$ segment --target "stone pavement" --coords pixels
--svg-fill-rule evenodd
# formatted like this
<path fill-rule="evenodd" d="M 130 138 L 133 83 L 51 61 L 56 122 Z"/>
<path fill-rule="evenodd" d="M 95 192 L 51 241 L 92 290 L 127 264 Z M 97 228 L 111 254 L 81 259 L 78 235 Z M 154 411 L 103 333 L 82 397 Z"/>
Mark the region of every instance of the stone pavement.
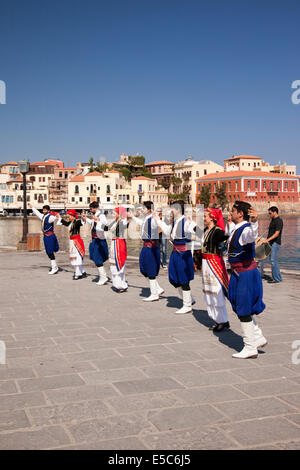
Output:
<path fill-rule="evenodd" d="M 177 316 L 173 314 L 179 305 L 175 290 L 169 285 L 166 272 L 161 272 L 160 281 L 166 292 L 159 302 L 147 304 L 141 300 L 148 293 L 147 282 L 139 273 L 135 259 L 128 262 L 129 292 L 121 294 L 114 293 L 110 284 L 101 287 L 96 285 L 96 269 L 87 261 L 88 279 L 74 282 L 66 253 L 59 253 L 58 260 L 64 270 L 54 276 L 48 276 L 48 258 L 42 253 L 22 253 L 3 251 L 0 255 L 0 340 L 5 341 L 7 349 L 7 364 L 0 367 L 0 449 L 300 449 L 300 365 L 293 364 L 292 355 L 300 360 L 300 353 L 291 347 L 294 341 L 300 340 L 299 303 L 299 278 L 285 275 L 281 285 L 264 284 L 267 309 L 258 319 L 269 342 L 256 360 L 233 360 L 230 355 L 242 346 L 240 324 L 229 307 L 231 331 L 215 335 L 207 329 L 210 324 L 202 297 L 200 278 L 197 274 L 192 287 L 196 303 L 193 315 Z"/>

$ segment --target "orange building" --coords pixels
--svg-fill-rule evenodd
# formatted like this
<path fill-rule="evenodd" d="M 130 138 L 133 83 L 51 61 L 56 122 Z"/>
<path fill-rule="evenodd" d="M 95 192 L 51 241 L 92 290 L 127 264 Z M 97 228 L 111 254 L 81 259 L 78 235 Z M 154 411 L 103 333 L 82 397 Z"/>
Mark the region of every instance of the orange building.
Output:
<path fill-rule="evenodd" d="M 299 201 L 299 178 L 295 176 L 258 171 L 228 171 L 226 172 L 210 174 L 196 180 L 196 203 L 201 191 L 203 185 L 209 186 L 211 194 L 211 203 L 217 203 L 216 190 L 223 182 L 226 183 L 226 193 L 229 204 L 237 200 L 264 202 L 286 202 L 295 203 Z"/>

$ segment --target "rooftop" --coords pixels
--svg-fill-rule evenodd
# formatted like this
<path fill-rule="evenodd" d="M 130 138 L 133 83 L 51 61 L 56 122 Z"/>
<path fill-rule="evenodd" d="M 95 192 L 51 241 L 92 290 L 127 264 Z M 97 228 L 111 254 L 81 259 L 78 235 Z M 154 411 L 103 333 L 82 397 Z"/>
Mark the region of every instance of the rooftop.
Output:
<path fill-rule="evenodd" d="M 202 177 L 197 179 L 198 181 L 203 180 L 217 179 L 226 178 L 233 178 L 245 176 L 244 177 L 253 177 L 276 178 L 298 178 L 297 176 L 275 173 L 259 171 L 226 171 L 228 172 L 213 173 Z"/>
<path fill-rule="evenodd" d="M 224 162 L 227 161 L 237 160 L 244 159 L 249 159 L 262 160 L 262 157 L 247 155 L 238 155 L 230 157 L 229 158 L 224 160 Z"/>

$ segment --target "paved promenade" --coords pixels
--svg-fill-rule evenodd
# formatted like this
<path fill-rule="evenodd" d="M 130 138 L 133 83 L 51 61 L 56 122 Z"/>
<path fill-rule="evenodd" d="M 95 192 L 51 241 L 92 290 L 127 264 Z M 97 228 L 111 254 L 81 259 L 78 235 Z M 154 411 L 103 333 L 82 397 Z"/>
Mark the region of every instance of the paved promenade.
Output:
<path fill-rule="evenodd" d="M 102 287 L 95 285 L 96 269 L 87 261 L 88 279 L 74 282 L 66 253 L 59 253 L 58 260 L 63 270 L 55 276 L 48 276 L 48 258 L 42 253 L 22 253 L 2 251 L 0 255 L 0 337 L 7 345 L 7 365 L 0 365 L 0 449 L 300 449 L 300 366 L 292 363 L 292 354 L 300 359 L 292 345 L 294 341 L 300 341 L 300 301 L 299 278 L 285 275 L 281 285 L 264 284 L 267 310 L 258 318 L 269 343 L 256 360 L 232 360 L 231 354 L 242 347 L 240 324 L 229 307 L 231 331 L 215 335 L 207 329 L 210 324 L 202 297 L 200 278 L 197 274 L 192 286 L 196 303 L 193 315 L 177 316 L 173 314 L 179 305 L 175 290 L 169 285 L 166 272 L 161 272 L 160 281 L 166 292 L 160 301 L 148 304 L 142 301 L 143 296 L 148 295 L 148 283 L 139 273 L 135 259 L 128 262 L 129 292 L 121 294 L 113 292 L 111 283 Z"/>

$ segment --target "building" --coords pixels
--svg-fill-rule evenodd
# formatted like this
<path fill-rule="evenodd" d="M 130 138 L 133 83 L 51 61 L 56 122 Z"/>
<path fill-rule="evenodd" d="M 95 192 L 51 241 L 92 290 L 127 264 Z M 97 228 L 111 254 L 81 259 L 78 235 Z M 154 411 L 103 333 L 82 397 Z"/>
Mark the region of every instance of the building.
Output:
<path fill-rule="evenodd" d="M 246 155 L 236 155 L 224 160 L 224 171 L 262 171 L 267 172 L 284 174 L 296 176 L 296 165 L 288 165 L 285 161 L 282 165 L 280 162 L 275 165 L 271 165 L 270 163 L 263 161 L 262 157 Z"/>
<path fill-rule="evenodd" d="M 188 203 L 194 203 L 196 196 L 196 180 L 201 177 L 212 173 L 224 172 L 224 167 L 210 160 L 205 160 L 195 161 L 192 157 L 188 157 L 186 160 L 178 162 L 174 165 L 174 183 L 172 187 L 172 191 L 176 194 L 184 192 L 188 193 Z"/>
<path fill-rule="evenodd" d="M 253 171 L 251 170 L 258 171 L 263 169 L 264 163 L 263 159 L 261 157 L 244 155 L 237 155 L 224 160 L 224 171 Z M 267 171 L 269 170 L 264 170 Z"/>
<path fill-rule="evenodd" d="M 299 202 L 299 180 L 297 176 L 278 174 L 273 174 L 269 172 L 255 171 L 229 171 L 207 175 L 197 180 L 197 188 L 196 201 L 204 185 L 210 187 L 211 199 L 211 204 L 218 203 L 216 195 L 216 190 L 222 183 L 226 183 L 226 194 L 230 205 L 237 200 L 242 200 L 253 203 L 259 207 L 267 207 L 271 204 L 280 206 L 293 208 L 293 205 Z"/>
<path fill-rule="evenodd" d="M 131 199 L 133 204 L 139 204 L 145 201 L 152 201 L 155 206 L 160 206 L 168 204 L 168 191 L 158 186 L 157 180 L 141 176 L 133 178 L 131 181 L 132 193 Z"/>
<path fill-rule="evenodd" d="M 68 195 L 69 181 L 83 171 L 78 167 L 59 167 L 54 169 L 53 177 L 49 185 L 49 198 L 50 204 L 54 207 L 60 206 L 61 207 L 66 207 L 68 200 Z"/>
<path fill-rule="evenodd" d="M 171 187 L 172 183 L 172 179 L 174 175 L 174 163 L 168 161 L 162 160 L 164 161 L 156 161 L 148 163 L 145 165 L 146 169 L 150 172 L 157 181 L 157 183 L 167 189 Z"/>

